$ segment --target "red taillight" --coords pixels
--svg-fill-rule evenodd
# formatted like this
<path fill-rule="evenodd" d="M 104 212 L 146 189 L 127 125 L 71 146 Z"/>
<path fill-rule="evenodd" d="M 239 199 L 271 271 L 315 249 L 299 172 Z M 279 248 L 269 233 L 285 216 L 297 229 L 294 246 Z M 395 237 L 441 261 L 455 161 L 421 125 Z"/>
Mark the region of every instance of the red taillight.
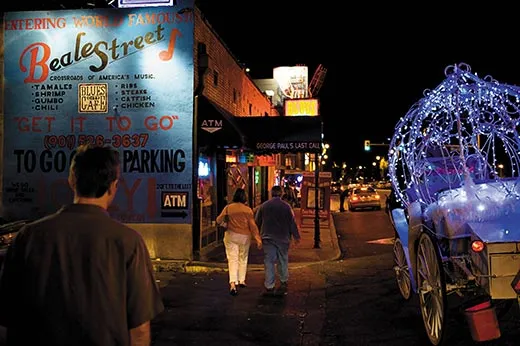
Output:
<path fill-rule="evenodd" d="M 474 252 L 479 252 L 483 251 L 485 246 L 483 242 L 479 240 L 476 240 L 471 243 L 471 247 Z"/>

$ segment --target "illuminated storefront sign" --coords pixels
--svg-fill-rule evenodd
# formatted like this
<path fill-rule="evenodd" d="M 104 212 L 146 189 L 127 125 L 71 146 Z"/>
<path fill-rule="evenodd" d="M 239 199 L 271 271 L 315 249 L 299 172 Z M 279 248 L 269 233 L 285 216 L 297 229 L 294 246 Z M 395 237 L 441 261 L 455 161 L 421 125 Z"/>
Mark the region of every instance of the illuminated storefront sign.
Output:
<path fill-rule="evenodd" d="M 238 161 L 236 155 L 233 155 L 227 154 L 225 160 L 226 163 L 237 163 Z"/>
<path fill-rule="evenodd" d="M 210 171 L 209 166 L 209 164 L 207 160 L 201 158 L 199 161 L 198 168 L 198 173 L 199 177 L 205 177 L 209 176 Z"/>
<path fill-rule="evenodd" d="M 272 167 L 276 166 L 276 159 L 274 155 L 259 155 L 255 158 L 257 158 L 257 165 L 260 166 L 272 166 Z"/>
<path fill-rule="evenodd" d="M 283 67 L 278 67 L 273 69 L 273 77 L 278 84 L 284 96 L 291 99 L 300 98 L 304 98 L 308 97 L 308 66 L 297 66 L 289 67 L 285 66 Z"/>
<path fill-rule="evenodd" d="M 131 223 L 191 223 L 191 209 L 184 201 L 190 200 L 192 186 L 193 79 L 193 11 L 176 11 L 177 7 L 154 7 L 150 8 L 92 9 L 6 13 L 4 25 L 4 100 L 3 207 L 4 217 L 11 219 L 29 219 L 55 211 L 73 199 L 67 183 L 68 169 L 74 149 L 80 144 L 109 145 L 120 151 L 122 177 L 111 213 L 119 221 Z M 160 209 L 168 207 L 167 203 L 186 210 L 179 214 L 163 214 Z M 183 6 L 193 8 L 193 0 L 181 0 Z"/>
<path fill-rule="evenodd" d="M 319 104 L 317 99 L 286 99 L 285 102 L 285 116 L 314 116 L 319 115 Z"/>

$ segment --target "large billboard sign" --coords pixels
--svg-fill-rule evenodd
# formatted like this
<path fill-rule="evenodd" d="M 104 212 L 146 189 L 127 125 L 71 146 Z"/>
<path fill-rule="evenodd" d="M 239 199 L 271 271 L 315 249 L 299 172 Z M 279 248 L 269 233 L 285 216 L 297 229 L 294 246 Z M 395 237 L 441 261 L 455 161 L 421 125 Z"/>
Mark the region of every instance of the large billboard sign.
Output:
<path fill-rule="evenodd" d="M 4 136 L 2 213 L 7 219 L 34 218 L 56 211 L 61 205 L 72 202 L 72 195 L 67 183 L 68 167 L 75 148 L 80 144 L 110 145 L 120 152 L 122 176 L 111 214 L 122 222 L 135 223 L 191 223 L 193 96 L 193 46 L 194 24 L 192 0 L 186 0 L 178 7 L 79 10 L 5 13 L 4 22 Z"/>
<path fill-rule="evenodd" d="M 304 98 L 308 97 L 308 66 L 291 66 L 293 67 L 284 66 L 282 67 L 278 67 L 273 69 L 273 77 L 277 82 L 282 92 L 285 97 L 291 99 Z"/>

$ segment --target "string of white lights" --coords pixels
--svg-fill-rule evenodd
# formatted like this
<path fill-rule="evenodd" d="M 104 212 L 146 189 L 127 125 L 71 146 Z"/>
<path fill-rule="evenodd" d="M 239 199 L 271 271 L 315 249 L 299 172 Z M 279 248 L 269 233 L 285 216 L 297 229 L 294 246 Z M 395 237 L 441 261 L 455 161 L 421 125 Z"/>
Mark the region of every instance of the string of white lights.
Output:
<path fill-rule="evenodd" d="M 469 65 L 462 63 L 446 67 L 445 71 L 446 79 L 433 90 L 425 90 L 423 98 L 413 105 L 404 117 L 399 120 L 390 144 L 389 159 L 389 176 L 396 194 L 405 206 L 416 200 L 427 205 L 438 200 L 439 192 L 481 182 L 500 182 L 506 178 L 518 177 L 520 166 L 520 140 L 518 132 L 518 126 L 520 122 L 520 87 L 500 83 L 488 76 L 482 79 L 472 72 Z M 510 189 L 510 183 L 504 183 L 505 190 L 516 195 L 517 188 Z"/>

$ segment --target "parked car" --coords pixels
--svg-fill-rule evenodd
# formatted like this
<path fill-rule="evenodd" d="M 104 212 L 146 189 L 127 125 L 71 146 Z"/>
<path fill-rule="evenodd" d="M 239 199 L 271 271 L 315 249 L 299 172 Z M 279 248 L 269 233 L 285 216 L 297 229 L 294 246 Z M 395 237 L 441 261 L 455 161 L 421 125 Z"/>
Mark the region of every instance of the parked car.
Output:
<path fill-rule="evenodd" d="M 382 180 L 375 183 L 375 188 L 380 189 L 391 189 L 391 182 L 386 180 Z"/>
<path fill-rule="evenodd" d="M 349 210 L 352 211 L 359 209 L 366 208 L 370 208 L 378 210 L 381 210 L 381 200 L 380 196 L 373 187 L 369 186 L 362 187 L 357 187 L 352 190 L 348 197 L 347 201 Z"/>

